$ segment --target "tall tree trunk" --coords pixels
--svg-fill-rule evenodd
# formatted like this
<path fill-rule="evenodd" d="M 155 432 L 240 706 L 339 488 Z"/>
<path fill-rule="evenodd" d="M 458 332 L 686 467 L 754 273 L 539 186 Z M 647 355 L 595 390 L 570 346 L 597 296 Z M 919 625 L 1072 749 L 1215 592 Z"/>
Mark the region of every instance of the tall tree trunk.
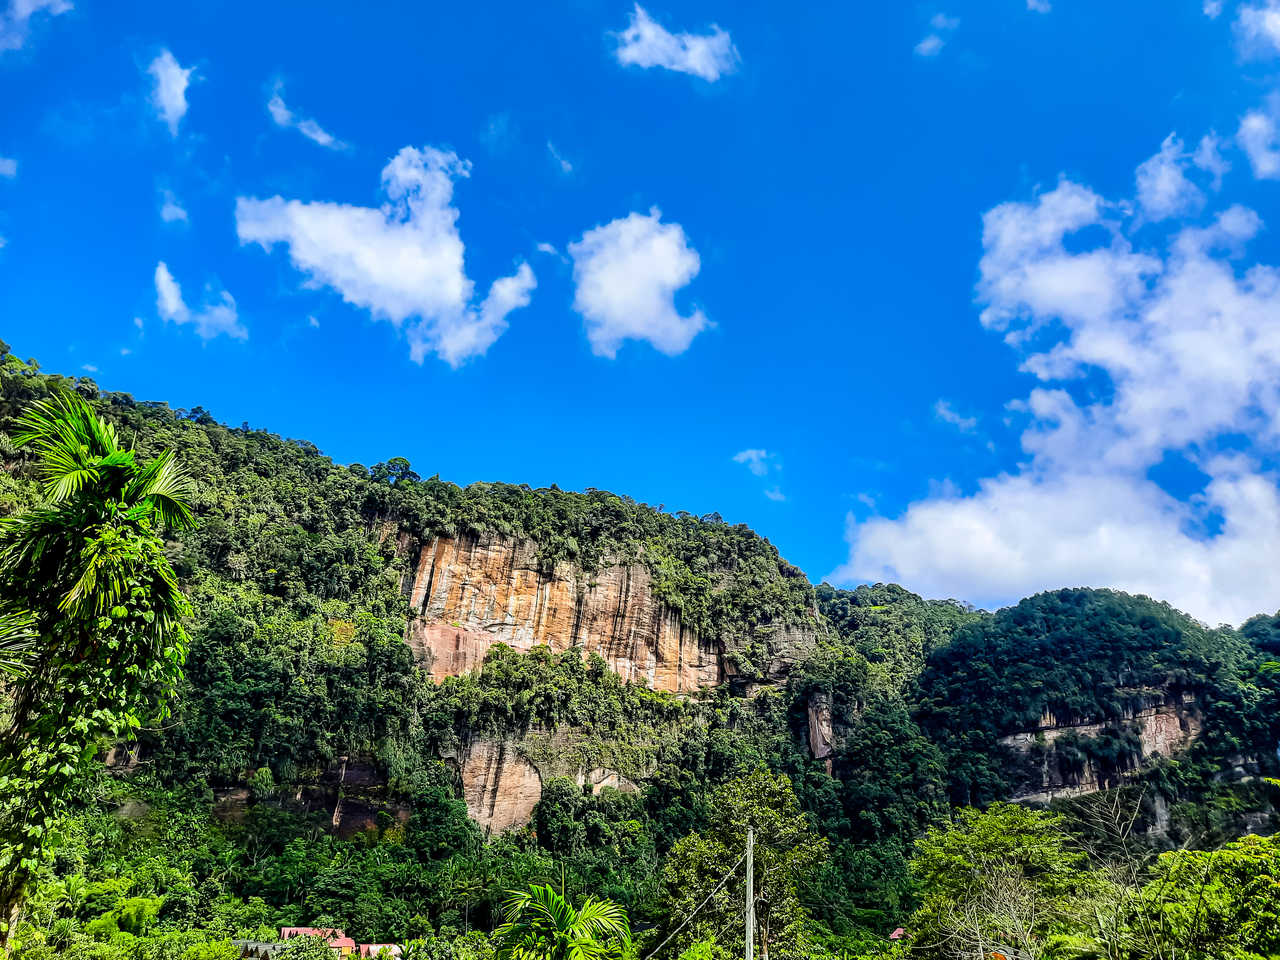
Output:
<path fill-rule="evenodd" d="M 14 947 L 14 939 L 22 911 L 27 874 L 24 870 L 15 875 L 0 880 L 0 920 L 5 921 L 5 929 L 0 935 L 0 955 L 6 957 L 10 956 Z"/>

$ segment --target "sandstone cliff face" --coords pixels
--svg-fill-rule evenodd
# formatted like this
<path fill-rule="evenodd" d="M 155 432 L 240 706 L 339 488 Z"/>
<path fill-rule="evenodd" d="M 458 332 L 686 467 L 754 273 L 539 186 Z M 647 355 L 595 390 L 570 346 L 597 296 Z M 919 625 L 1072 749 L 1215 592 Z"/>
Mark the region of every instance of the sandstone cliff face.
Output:
<path fill-rule="evenodd" d="M 1188 693 L 1172 703 L 1163 703 L 1138 710 L 1122 720 L 1100 723 L 1061 724 L 1052 716 L 1043 717 L 1035 729 L 1006 736 L 999 741 L 1004 746 L 1028 756 L 1039 755 L 1039 767 L 1034 781 L 1016 793 L 1014 799 L 1035 803 L 1046 803 L 1053 799 L 1078 796 L 1115 786 L 1140 772 L 1144 761 L 1171 756 L 1188 748 L 1199 736 L 1203 728 L 1201 717 L 1193 697 Z M 1090 758 L 1079 772 L 1064 771 L 1052 748 L 1061 739 L 1070 736 L 1091 740 L 1113 731 L 1124 731 L 1133 735 L 1139 748 L 1127 767 L 1102 769 Z"/>
<path fill-rule="evenodd" d="M 529 759 L 526 742 L 506 739 L 480 739 L 470 742 L 455 759 L 468 812 L 487 835 L 499 833 L 528 824 L 542 793 L 543 780 L 556 776 L 567 776 L 581 787 L 590 786 L 593 792 L 608 787 L 627 792 L 638 790 L 636 784 L 615 770 L 601 767 L 575 767 L 566 758 L 571 751 L 563 750 L 554 761 L 541 763 L 541 768 Z M 566 734 L 551 734 L 552 739 L 563 739 Z"/>
<path fill-rule="evenodd" d="M 558 652 L 575 647 L 601 655 L 625 680 L 641 682 L 656 689 L 682 694 L 721 682 L 725 675 L 720 647 L 714 638 L 700 638 L 681 624 L 679 617 L 654 594 L 650 572 L 641 564 L 615 565 L 588 574 L 565 562 L 549 573 L 539 569 L 534 543 L 488 537 L 432 540 L 420 546 L 405 586 L 415 616 L 408 629 L 408 642 L 435 678 L 463 674 L 479 666 L 490 646 L 500 641 L 521 652 L 543 643 Z"/>

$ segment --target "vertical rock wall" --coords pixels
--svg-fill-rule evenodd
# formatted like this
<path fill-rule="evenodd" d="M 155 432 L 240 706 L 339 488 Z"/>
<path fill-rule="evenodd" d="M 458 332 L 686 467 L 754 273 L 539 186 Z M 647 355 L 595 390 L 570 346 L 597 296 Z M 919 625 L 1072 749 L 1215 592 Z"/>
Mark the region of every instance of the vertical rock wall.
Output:
<path fill-rule="evenodd" d="M 521 652 L 543 643 L 558 652 L 576 647 L 600 654 L 621 677 L 669 692 L 688 692 L 719 683 L 724 675 L 718 643 L 696 636 L 653 592 L 651 575 L 642 564 L 615 565 L 587 574 L 564 562 L 548 573 L 539 568 L 535 543 L 494 537 L 432 540 L 419 547 L 406 587 L 414 617 L 409 626 L 408 642 L 435 678 L 462 674 L 479 667 L 489 647 L 500 641 Z"/>

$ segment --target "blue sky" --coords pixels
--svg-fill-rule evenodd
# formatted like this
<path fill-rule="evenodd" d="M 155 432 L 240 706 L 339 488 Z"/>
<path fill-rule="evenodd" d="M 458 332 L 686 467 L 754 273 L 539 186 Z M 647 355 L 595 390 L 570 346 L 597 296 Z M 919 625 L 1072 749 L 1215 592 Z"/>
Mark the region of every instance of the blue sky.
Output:
<path fill-rule="evenodd" d="M 1273 229 L 1280 168 L 1280 1 L 947 0 L 940 4 L 629 3 L 582 0 L 560 4 L 161 4 L 9 0 L 0 28 L 0 336 L 53 371 L 90 374 L 102 385 L 312 441 L 341 462 L 407 456 L 423 475 L 599 488 L 752 525 L 816 580 L 898 580 L 924 593 L 997 606 L 1047 586 L 1107 584 L 1154 594 L 1214 623 L 1280 607 L 1280 499 L 1275 474 L 1280 406 L 1280 252 Z"/>

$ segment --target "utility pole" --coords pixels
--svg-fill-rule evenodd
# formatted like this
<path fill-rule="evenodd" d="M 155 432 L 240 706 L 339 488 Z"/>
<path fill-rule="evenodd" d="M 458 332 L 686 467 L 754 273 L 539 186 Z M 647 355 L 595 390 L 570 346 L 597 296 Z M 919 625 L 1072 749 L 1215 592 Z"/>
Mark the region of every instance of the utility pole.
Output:
<path fill-rule="evenodd" d="M 753 960 L 755 927 L 754 872 L 753 856 L 754 852 L 754 828 L 749 825 L 747 835 L 746 858 L 746 894 L 745 917 L 745 960 Z"/>

